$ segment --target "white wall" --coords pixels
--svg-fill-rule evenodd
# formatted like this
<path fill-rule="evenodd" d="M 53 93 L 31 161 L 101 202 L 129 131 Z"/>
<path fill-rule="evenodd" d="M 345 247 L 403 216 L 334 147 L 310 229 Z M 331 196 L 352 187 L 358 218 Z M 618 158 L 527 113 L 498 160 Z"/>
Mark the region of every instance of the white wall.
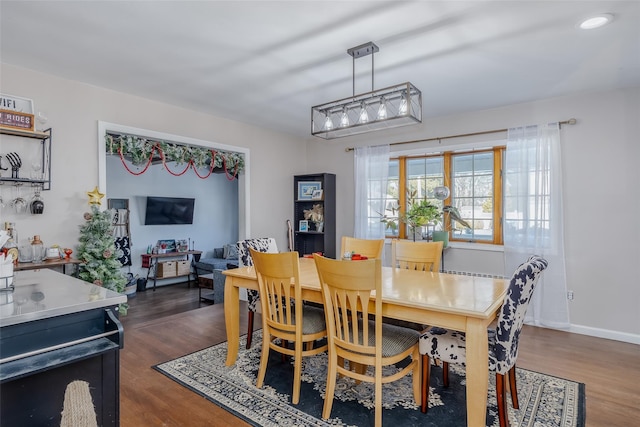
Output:
<path fill-rule="evenodd" d="M 640 264 L 640 143 L 640 87 L 622 91 L 582 94 L 428 120 L 417 126 L 402 128 L 402 132 L 388 131 L 323 142 L 309 140 L 308 169 L 337 173 L 339 217 L 337 227 L 338 235 L 353 235 L 354 196 L 353 153 L 344 151 L 346 147 L 372 145 L 558 121 L 574 118 L 578 121 L 575 126 L 565 125 L 561 129 L 563 164 L 565 223 L 565 246 L 568 289 L 574 291 L 575 299 L 569 303 L 573 331 L 627 341 L 640 343 L 640 281 L 634 268 Z M 459 248 L 446 251 L 446 269 L 500 274 L 505 270 L 500 248 L 490 247 L 483 251 Z M 392 147 L 392 152 L 412 148 L 440 146 L 446 148 L 462 142 L 458 140 L 445 140 L 440 144 L 433 142 Z M 482 138 L 493 139 L 501 135 L 490 135 Z M 467 137 L 463 142 L 475 140 Z"/>
<path fill-rule="evenodd" d="M 634 268 L 640 264 L 640 198 L 639 181 L 640 88 L 620 91 L 577 95 L 427 120 L 422 125 L 328 141 L 310 137 L 305 141 L 226 120 L 2 64 L 0 87 L 2 92 L 34 99 L 36 110 L 46 111 L 54 130 L 52 190 L 44 193 L 46 213 L 39 217 L 28 215 L 18 218 L 2 213 L 2 221 L 15 221 L 22 235 L 42 234 L 45 244 L 76 245 L 79 225 L 87 208 L 87 193 L 97 184 L 97 121 L 101 120 L 221 143 L 250 149 L 252 161 L 250 168 L 250 235 L 255 236 L 275 236 L 279 247 L 286 248 L 286 219 L 292 216 L 292 175 L 302 173 L 331 172 L 337 174 L 338 237 L 353 234 L 353 154 L 345 152 L 346 147 L 378 144 L 563 120 L 574 117 L 579 121 L 576 126 L 564 126 L 562 131 L 565 190 L 564 196 L 568 287 L 575 292 L 575 300 L 570 303 L 572 329 L 577 332 L 640 343 L 640 283 Z M 451 268 L 468 271 L 477 268 L 500 271 L 502 267 L 502 252 L 481 252 L 457 249 L 447 255 Z M 442 142 L 445 147 L 457 141 Z"/>
<path fill-rule="evenodd" d="M 292 217 L 293 205 L 291 198 L 294 174 L 305 171 L 306 148 L 303 142 L 291 136 L 263 130 L 251 126 L 89 85 L 83 84 L 0 63 L 0 92 L 33 99 L 36 111 L 45 111 L 49 119 L 48 125 L 53 128 L 52 189 L 42 193 L 45 203 L 45 214 L 36 216 L 24 214 L 19 216 L 4 208 L 0 214 L 0 221 L 14 221 L 21 236 L 40 234 L 45 244 L 75 247 L 78 241 L 79 227 L 83 222 L 83 213 L 89 210 L 86 192 L 98 185 L 98 121 L 102 121 L 177 135 L 248 149 L 251 159 L 260 159 L 250 163 L 249 181 L 246 190 L 250 195 L 248 237 L 274 236 L 280 248 L 287 248 L 286 220 Z M 12 194 L 13 188 L 0 188 L 3 196 Z M 0 139 L 0 153 L 4 152 L 3 146 L 4 134 Z M 241 199 L 245 190 L 240 188 Z"/>

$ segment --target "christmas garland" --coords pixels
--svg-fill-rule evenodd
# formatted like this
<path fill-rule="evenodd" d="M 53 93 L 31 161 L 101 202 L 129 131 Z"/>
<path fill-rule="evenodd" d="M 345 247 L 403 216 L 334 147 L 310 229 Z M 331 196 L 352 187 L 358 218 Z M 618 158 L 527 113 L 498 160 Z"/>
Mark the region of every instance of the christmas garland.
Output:
<path fill-rule="evenodd" d="M 122 134 L 118 135 L 108 134 L 105 137 L 107 153 L 111 155 L 119 155 L 125 168 L 130 174 L 139 175 L 144 173 L 151 164 L 155 153 L 157 152 L 166 170 L 174 176 L 179 176 L 183 174 L 191 167 L 199 178 L 204 179 L 210 176 L 215 169 L 223 169 L 229 181 L 235 179 L 240 172 L 244 170 L 244 156 L 240 153 L 223 151 L 165 141 L 156 141 L 133 135 Z M 185 168 L 180 172 L 173 172 L 167 167 L 167 163 L 172 161 L 179 165 L 186 164 Z M 125 162 L 125 157 L 137 166 L 144 166 L 142 171 L 138 172 L 131 170 Z M 197 169 L 207 168 L 209 173 L 201 175 Z"/>

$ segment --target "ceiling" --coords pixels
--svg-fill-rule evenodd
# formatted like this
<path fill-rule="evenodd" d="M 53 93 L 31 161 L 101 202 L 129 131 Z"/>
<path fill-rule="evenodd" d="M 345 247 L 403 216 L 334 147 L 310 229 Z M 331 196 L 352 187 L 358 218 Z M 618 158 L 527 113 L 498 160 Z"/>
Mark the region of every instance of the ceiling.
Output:
<path fill-rule="evenodd" d="M 640 86 L 640 1 L 212 1 L 1 1 L 0 6 L 0 58 L 2 62 L 302 137 L 310 137 L 310 107 L 352 95 L 352 59 L 347 49 L 373 40 L 380 48 L 374 59 L 375 89 L 409 81 L 423 92 L 423 119 L 581 92 Z M 371 90 L 371 56 L 355 60 L 355 94 Z M 613 13 L 615 20 L 603 28 L 587 31 L 575 27 L 583 17 L 602 12 Z"/>

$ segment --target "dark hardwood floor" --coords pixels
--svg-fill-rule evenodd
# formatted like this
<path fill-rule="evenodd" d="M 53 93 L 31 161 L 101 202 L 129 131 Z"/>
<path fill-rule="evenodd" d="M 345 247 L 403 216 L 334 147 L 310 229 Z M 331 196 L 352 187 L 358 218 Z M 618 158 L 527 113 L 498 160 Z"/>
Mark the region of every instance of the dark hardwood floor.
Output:
<path fill-rule="evenodd" d="M 198 288 L 188 288 L 186 283 L 160 287 L 155 291 L 148 290 L 130 298 L 128 315 L 121 318 L 125 331 L 125 345 L 120 357 L 121 423 L 122 427 L 145 426 L 223 426 L 244 427 L 246 423 L 154 370 L 152 366 L 210 346 L 226 340 L 223 304 L 198 303 Z M 628 427 L 640 425 L 640 346 L 548 329 L 525 326 L 521 337 L 518 363 L 520 367 L 586 383 L 587 427 L 613 426 Z M 246 309 L 241 311 L 241 330 L 246 330 Z M 256 326 L 261 323 L 256 316 Z"/>

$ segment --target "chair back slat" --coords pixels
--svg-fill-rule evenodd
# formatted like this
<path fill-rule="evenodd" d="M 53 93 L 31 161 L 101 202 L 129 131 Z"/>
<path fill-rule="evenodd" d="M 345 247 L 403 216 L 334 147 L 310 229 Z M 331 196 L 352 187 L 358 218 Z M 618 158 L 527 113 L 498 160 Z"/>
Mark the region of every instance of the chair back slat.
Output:
<path fill-rule="evenodd" d="M 439 272 L 443 247 L 443 242 L 416 242 L 393 239 L 391 248 L 392 256 L 391 267 L 396 268 L 424 271 Z"/>
<path fill-rule="evenodd" d="M 343 236 L 341 240 L 341 248 L 340 257 L 342 257 L 345 252 L 356 253 L 371 259 L 377 258 L 381 260 L 384 246 L 384 239 L 360 239 L 347 236 Z"/>

